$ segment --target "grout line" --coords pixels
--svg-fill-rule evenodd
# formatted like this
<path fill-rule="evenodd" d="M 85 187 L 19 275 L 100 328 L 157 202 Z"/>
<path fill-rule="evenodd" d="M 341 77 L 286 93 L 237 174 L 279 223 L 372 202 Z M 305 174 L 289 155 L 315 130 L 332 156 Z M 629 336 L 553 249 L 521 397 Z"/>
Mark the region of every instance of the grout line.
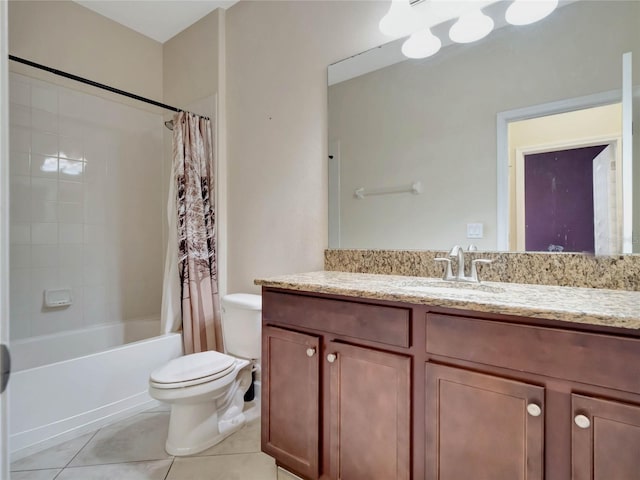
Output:
<path fill-rule="evenodd" d="M 176 457 L 174 456 L 172 459 L 172 461 L 163 480 L 167 480 L 175 461 Z"/>
<path fill-rule="evenodd" d="M 75 454 L 63 468 L 63 470 L 68 467 L 71 463 L 79 454 L 88 444 L 90 442 L 94 439 L 97 434 L 101 429 L 97 429 L 94 433 L 85 443 L 82 447 L 79 448 Z"/>
<path fill-rule="evenodd" d="M 202 454 L 194 454 L 184 457 L 185 458 L 201 458 L 219 456 L 225 456 L 244 455 L 262 453 L 261 450 L 254 450 L 256 451 L 240 452 L 224 452 L 220 453 Z"/>
<path fill-rule="evenodd" d="M 82 465 L 68 466 L 64 469 L 72 469 L 88 467 L 93 467 L 111 465 L 130 464 L 134 463 L 153 462 L 163 461 L 168 460 L 174 458 L 170 456 L 166 458 L 156 458 L 136 460 L 113 461 L 102 463 L 94 463 Z"/>
<path fill-rule="evenodd" d="M 10 473 L 19 473 L 37 471 L 55 470 L 65 468 L 63 467 L 58 466 L 56 467 L 40 467 L 28 468 L 20 470 L 10 470 Z"/>

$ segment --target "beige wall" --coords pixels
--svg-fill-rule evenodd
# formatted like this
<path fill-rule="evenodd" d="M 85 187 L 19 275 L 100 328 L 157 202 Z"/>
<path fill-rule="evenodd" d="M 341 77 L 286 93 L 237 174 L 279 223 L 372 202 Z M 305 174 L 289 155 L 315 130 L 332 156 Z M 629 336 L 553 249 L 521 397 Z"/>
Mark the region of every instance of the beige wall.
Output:
<path fill-rule="evenodd" d="M 15 1 L 9 1 L 9 48 L 10 54 L 94 80 L 111 86 L 154 99 L 162 99 L 162 45 L 71 1 Z M 38 77 L 34 69 L 10 62 L 10 70 Z"/>
<path fill-rule="evenodd" d="M 187 105 L 216 93 L 218 82 L 218 10 L 217 9 L 163 44 L 163 77 L 164 99 L 165 103 L 183 108 Z"/>
<path fill-rule="evenodd" d="M 327 247 L 327 204 L 326 65 L 385 42 L 376 25 L 388 7 L 387 2 L 242 1 L 227 11 L 227 54 L 226 70 L 228 113 L 228 197 L 229 205 L 228 256 L 229 292 L 259 290 L 253 283 L 254 277 L 323 269 L 323 249 Z"/>

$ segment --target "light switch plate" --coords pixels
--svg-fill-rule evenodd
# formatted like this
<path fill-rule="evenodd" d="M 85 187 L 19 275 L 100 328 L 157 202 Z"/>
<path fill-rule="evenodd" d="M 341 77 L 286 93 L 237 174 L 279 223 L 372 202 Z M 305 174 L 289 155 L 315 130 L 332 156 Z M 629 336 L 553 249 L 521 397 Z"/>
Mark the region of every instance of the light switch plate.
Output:
<path fill-rule="evenodd" d="M 483 223 L 468 223 L 467 226 L 467 238 L 483 238 Z"/>

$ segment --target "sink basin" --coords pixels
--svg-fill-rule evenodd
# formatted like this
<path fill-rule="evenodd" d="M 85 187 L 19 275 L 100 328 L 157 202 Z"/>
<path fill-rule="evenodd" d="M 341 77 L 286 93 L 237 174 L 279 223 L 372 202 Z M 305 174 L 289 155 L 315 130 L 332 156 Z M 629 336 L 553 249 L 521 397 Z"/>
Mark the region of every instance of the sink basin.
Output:
<path fill-rule="evenodd" d="M 400 286 L 404 289 L 418 292 L 440 294 L 448 293 L 455 294 L 469 294 L 492 295 L 505 292 L 502 288 L 480 283 L 474 283 L 451 281 L 447 281 L 436 279 L 426 279 L 422 280 L 413 280 L 404 283 Z"/>

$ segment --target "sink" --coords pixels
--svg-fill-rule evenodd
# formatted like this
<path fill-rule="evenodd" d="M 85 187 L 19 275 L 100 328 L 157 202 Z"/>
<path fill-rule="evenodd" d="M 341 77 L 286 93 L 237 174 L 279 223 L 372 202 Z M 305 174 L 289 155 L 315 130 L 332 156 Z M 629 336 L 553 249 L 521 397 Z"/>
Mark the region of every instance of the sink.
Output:
<path fill-rule="evenodd" d="M 446 281 L 438 279 L 423 279 L 404 282 L 400 285 L 403 289 L 418 292 L 440 294 L 468 294 L 493 295 L 503 293 L 505 290 L 499 287 L 480 283 L 473 283 L 453 281 Z"/>

